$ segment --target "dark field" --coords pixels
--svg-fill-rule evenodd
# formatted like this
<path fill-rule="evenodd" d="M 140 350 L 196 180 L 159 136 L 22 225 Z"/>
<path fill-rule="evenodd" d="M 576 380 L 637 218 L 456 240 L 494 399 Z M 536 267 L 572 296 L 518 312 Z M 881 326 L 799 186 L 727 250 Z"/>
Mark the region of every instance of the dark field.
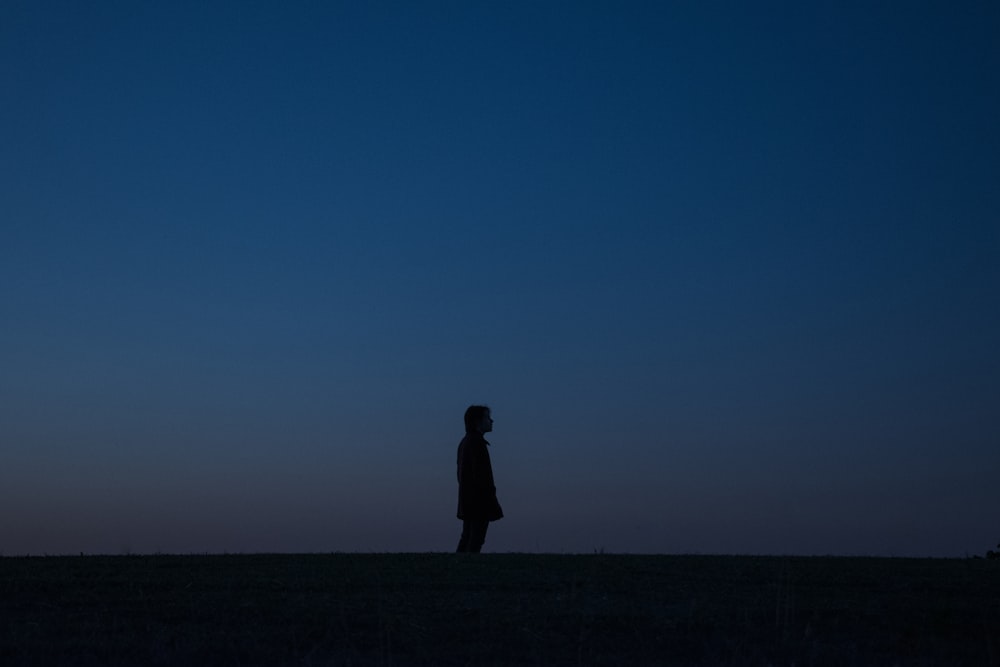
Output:
<path fill-rule="evenodd" d="M 1000 562 L 981 560 L 671 556 L 610 556 L 399 554 L 376 555 L 324 555 L 124 556 L 112 557 L 0 558 L 0 665 L 618 665 L 838 665 L 1000 665 Z"/>

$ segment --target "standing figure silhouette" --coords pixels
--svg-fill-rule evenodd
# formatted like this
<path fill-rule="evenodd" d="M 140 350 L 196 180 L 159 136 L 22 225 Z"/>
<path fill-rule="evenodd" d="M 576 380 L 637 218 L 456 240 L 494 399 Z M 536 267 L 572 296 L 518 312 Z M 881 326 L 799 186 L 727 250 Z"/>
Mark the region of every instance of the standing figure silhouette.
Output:
<path fill-rule="evenodd" d="M 464 417 L 466 434 L 459 445 L 457 455 L 457 471 L 459 494 L 457 517 L 464 522 L 457 552 L 479 553 L 484 543 L 489 523 L 503 518 L 503 512 L 497 498 L 490 457 L 488 450 L 489 443 L 484 439 L 484 434 L 492 431 L 493 420 L 488 406 L 471 405 L 466 411 Z"/>

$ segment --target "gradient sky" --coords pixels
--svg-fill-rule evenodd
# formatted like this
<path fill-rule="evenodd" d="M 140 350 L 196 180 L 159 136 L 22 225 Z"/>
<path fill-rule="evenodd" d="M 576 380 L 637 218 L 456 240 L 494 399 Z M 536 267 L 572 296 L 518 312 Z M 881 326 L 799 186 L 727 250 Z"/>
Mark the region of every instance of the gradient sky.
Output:
<path fill-rule="evenodd" d="M 299 551 L 451 551 L 457 541 L 455 455 L 466 405 L 483 402 L 493 407 L 492 457 L 505 518 L 491 528 L 486 551 L 933 555 L 980 554 L 1000 541 L 1000 307 L 1000 4 L 993 2 L 61 2 L 6 0 L 0 10 L 0 554 Z"/>

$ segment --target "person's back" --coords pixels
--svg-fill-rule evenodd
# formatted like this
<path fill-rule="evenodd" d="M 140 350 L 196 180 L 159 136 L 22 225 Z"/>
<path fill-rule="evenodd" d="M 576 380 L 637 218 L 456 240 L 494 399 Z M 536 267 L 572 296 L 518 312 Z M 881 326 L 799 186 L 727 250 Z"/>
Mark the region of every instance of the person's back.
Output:
<path fill-rule="evenodd" d="M 457 516 L 464 524 L 457 552 L 480 552 L 485 539 L 489 523 L 503 517 L 502 509 L 497 499 L 490 456 L 487 448 L 489 444 L 484 437 L 484 433 L 492 431 L 493 422 L 489 408 L 485 406 L 470 406 L 465 413 L 466 434 L 459 445 L 457 455 L 457 474 L 459 489 L 459 498 Z"/>

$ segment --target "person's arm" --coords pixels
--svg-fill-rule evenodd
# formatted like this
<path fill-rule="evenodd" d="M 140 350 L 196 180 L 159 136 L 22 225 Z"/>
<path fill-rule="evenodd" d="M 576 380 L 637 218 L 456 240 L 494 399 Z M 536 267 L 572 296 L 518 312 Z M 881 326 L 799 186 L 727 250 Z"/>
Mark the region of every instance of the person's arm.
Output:
<path fill-rule="evenodd" d="M 468 492 L 472 492 L 481 482 L 481 463 L 477 449 L 473 443 L 466 442 L 461 445 L 459 449 L 458 462 L 458 479 L 460 486 Z"/>

